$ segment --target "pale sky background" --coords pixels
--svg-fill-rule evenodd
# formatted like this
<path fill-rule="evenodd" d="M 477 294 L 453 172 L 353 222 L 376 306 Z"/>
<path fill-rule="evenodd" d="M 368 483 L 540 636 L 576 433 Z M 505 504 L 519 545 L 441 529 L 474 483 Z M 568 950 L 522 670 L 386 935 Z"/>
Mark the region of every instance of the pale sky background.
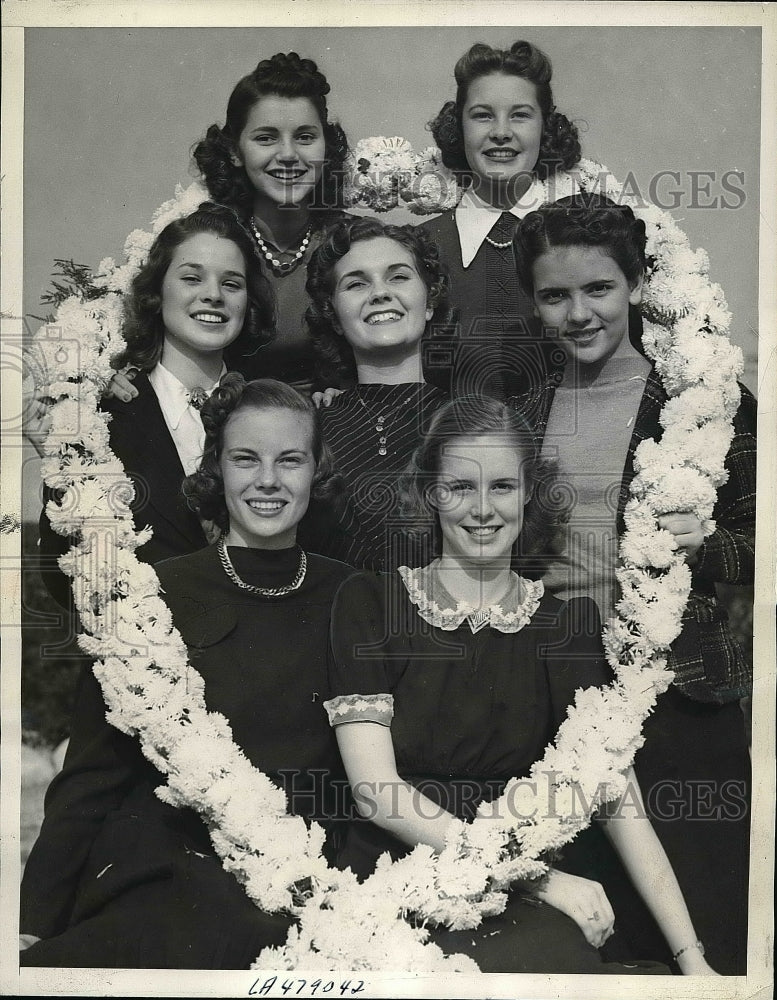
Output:
<path fill-rule="evenodd" d="M 134 228 L 147 228 L 153 210 L 172 195 L 176 182 L 189 182 L 189 150 L 211 122 L 223 124 L 227 98 L 234 84 L 262 58 L 291 49 L 316 60 L 331 83 L 330 106 L 352 142 L 377 134 L 405 136 L 418 150 L 432 141 L 424 125 L 454 93 L 453 68 L 456 59 L 476 40 L 504 47 L 522 36 L 543 48 L 553 60 L 555 102 L 580 128 L 584 155 L 605 163 L 621 180 L 631 173 L 646 196 L 660 171 L 680 173 L 679 184 L 666 174 L 657 189 L 669 206 L 675 189 L 681 203 L 673 212 L 695 246 L 704 246 L 710 254 L 712 277 L 723 285 L 734 316 L 731 338 L 743 348 L 748 362 L 746 381 L 754 389 L 757 340 L 757 290 L 761 29 L 712 27 L 526 27 L 267 28 L 53 28 L 28 28 L 25 35 L 25 313 L 40 314 L 39 295 L 48 285 L 55 256 L 93 265 L 106 255 L 119 256 L 126 235 Z M 694 200 L 692 171 L 713 172 L 713 179 L 701 179 L 701 195 Z M 726 194 L 723 176 L 737 170 L 745 179 L 728 178 L 744 195 Z M 735 209 L 720 208 L 721 197 L 745 203 Z M 695 207 L 694 202 L 714 202 L 718 207 Z"/>

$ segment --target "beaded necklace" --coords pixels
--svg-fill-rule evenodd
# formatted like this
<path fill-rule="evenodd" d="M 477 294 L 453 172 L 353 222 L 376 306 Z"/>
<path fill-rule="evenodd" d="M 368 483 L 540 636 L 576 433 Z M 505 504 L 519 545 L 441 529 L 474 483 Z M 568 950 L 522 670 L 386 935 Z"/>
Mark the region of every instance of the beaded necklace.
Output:
<path fill-rule="evenodd" d="M 294 251 L 278 251 L 292 256 L 292 260 L 282 262 L 273 254 L 259 232 L 253 217 L 248 220 L 251 232 L 261 253 L 275 271 L 280 274 L 288 274 L 299 264 L 309 244 L 312 234 L 312 226 L 309 226 L 298 249 Z"/>

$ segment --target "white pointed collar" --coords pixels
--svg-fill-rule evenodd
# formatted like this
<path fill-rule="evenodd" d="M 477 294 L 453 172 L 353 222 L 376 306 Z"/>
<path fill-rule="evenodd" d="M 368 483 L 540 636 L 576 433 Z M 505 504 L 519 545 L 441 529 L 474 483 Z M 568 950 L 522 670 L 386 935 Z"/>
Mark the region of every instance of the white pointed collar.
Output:
<path fill-rule="evenodd" d="M 484 201 L 470 188 L 464 194 L 455 211 L 455 219 L 459 238 L 462 261 L 462 265 L 466 268 L 471 263 L 494 224 L 502 213 L 501 209 L 493 207 Z M 525 193 L 508 211 L 519 220 L 543 204 L 544 186 L 535 179 Z"/>
<path fill-rule="evenodd" d="M 178 429 L 181 421 L 190 404 L 190 393 L 179 379 L 159 362 L 147 376 L 158 398 L 159 403 L 168 426 L 174 430 Z M 206 392 L 209 397 L 226 373 L 226 365 L 223 364 L 219 379 Z"/>

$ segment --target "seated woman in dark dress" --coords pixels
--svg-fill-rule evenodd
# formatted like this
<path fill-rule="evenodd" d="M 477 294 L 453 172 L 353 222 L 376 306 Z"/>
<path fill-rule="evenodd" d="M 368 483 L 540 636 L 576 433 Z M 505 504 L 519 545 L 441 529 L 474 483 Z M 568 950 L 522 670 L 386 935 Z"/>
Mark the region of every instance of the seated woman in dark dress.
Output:
<path fill-rule="evenodd" d="M 215 522 L 222 533 L 218 544 L 156 566 L 164 597 L 187 647 L 192 665 L 204 679 L 207 708 L 228 718 L 234 738 L 251 762 L 286 790 L 290 811 L 327 823 L 335 812 L 333 780 L 339 769 L 337 748 L 320 701 L 325 688 L 328 623 L 334 593 L 351 570 L 340 563 L 304 552 L 296 543 L 297 526 L 312 494 L 320 495 L 333 487 L 331 459 L 323 441 L 312 404 L 287 385 L 269 379 L 246 384 L 238 374 L 226 376 L 202 410 L 207 437 L 202 465 L 187 481 L 187 491 L 200 515 Z M 65 765 L 48 790 L 43 827 L 25 868 L 21 897 L 22 965 L 65 967 L 247 968 L 265 945 L 283 943 L 291 922 L 262 912 L 215 857 L 205 824 L 193 810 L 172 808 L 153 794 L 164 778 L 142 755 L 139 742 L 109 725 L 101 689 L 90 671 L 82 678 Z"/>
<path fill-rule="evenodd" d="M 358 568 L 382 569 L 413 560 L 398 512 L 397 479 L 426 430 L 431 415 L 447 400 L 444 393 L 425 382 L 422 367 L 424 349 L 434 348 L 434 333 L 446 326 L 448 282 L 434 244 L 417 229 L 387 225 L 370 218 L 353 218 L 333 226 L 313 255 L 308 270 L 307 289 L 311 302 L 307 315 L 317 359 L 318 382 L 328 386 L 357 382 L 321 410 L 324 432 L 348 491 L 346 501 L 335 526 L 311 525 L 316 550 L 341 559 Z"/>
<path fill-rule="evenodd" d="M 442 851 L 453 818 L 472 819 L 479 804 L 498 797 L 509 778 L 525 776 L 557 732 L 577 689 L 607 683 L 595 604 L 587 598 L 565 603 L 545 593 L 542 582 L 526 580 L 510 570 L 514 544 L 531 550 L 529 538 L 543 523 L 537 447 L 524 421 L 508 407 L 494 399 L 463 397 L 438 411 L 411 467 L 407 492 L 414 509 L 434 519 L 441 554 L 427 566 L 386 575 L 359 573 L 345 582 L 336 596 L 332 617 L 331 698 L 326 704 L 357 804 L 368 821 L 352 823 L 339 861 L 365 877 L 385 850 L 397 857 L 421 842 Z M 598 950 L 612 932 L 614 915 L 601 885 L 552 868 L 542 880 L 511 893 L 506 911 L 473 931 L 436 931 L 433 938 L 444 950 L 469 954 L 487 972 L 588 973 L 647 972 L 651 967 L 604 964 Z M 606 817 L 605 829 L 687 974 L 714 974 L 694 945 L 696 935 L 667 857 L 648 821 L 631 809 Z M 632 772 L 632 797 L 639 794 Z"/>

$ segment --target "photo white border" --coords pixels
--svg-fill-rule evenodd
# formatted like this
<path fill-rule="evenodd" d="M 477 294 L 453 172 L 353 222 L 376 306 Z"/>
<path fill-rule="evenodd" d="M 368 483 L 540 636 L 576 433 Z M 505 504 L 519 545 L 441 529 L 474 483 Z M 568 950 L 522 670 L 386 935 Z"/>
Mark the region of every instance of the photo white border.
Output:
<path fill-rule="evenodd" d="M 6 0 L 2 8 L 3 27 L 2 266 L 0 293 L 2 301 L 2 440 L 4 452 L 0 488 L 3 512 L 20 511 L 20 481 L 15 456 L 22 456 L 16 432 L 21 396 L 18 348 L 22 333 L 22 275 L 21 240 L 22 225 L 24 29 L 28 27 L 195 27 L 252 26 L 339 27 L 511 25 L 517 26 L 722 26 L 763 28 L 760 273 L 758 377 L 759 419 L 757 558 L 754 616 L 756 674 L 753 701 L 753 819 L 749 969 L 747 978 L 696 979 L 679 977 L 457 976 L 442 981 L 392 974 L 344 975 L 370 984 L 361 997 L 573 997 L 577 1000 L 633 997 L 713 1000 L 772 996 L 775 761 L 775 559 L 777 531 L 777 433 L 777 162 L 775 132 L 777 104 L 777 9 L 757 3 L 502 2 L 449 0 L 397 0 L 393 2 L 298 0 L 283 3 L 276 0 L 144 0 Z M 2 763 L 0 953 L 0 990 L 3 994 L 72 996 L 246 996 L 255 980 L 265 980 L 264 973 L 100 970 L 19 970 L 16 958 L 18 920 L 20 743 L 19 533 L 0 536 L 3 660 L 1 680 Z M 316 978 L 295 972 L 278 979 Z"/>

